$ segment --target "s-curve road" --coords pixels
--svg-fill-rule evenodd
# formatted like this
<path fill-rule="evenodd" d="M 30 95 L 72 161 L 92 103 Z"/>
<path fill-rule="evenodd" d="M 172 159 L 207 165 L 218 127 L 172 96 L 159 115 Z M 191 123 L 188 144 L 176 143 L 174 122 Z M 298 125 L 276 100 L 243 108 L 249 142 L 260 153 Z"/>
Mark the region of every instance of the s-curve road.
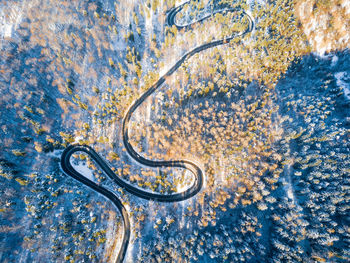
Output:
<path fill-rule="evenodd" d="M 195 177 L 194 182 L 191 187 L 182 192 L 173 194 L 165 195 L 146 191 L 131 185 L 119 178 L 111 169 L 105 160 L 92 148 L 86 145 L 69 145 L 63 152 L 61 158 L 61 165 L 63 172 L 94 190 L 113 202 L 122 215 L 124 226 L 124 233 L 122 243 L 117 257 L 115 262 L 120 263 L 124 260 L 129 242 L 130 238 L 130 223 L 128 214 L 125 208 L 119 199 L 115 194 L 103 187 L 97 184 L 80 173 L 73 167 L 70 161 L 72 155 L 77 152 L 83 152 L 90 156 L 107 175 L 113 181 L 128 192 L 143 199 L 152 200 L 162 202 L 177 202 L 185 200 L 194 196 L 200 191 L 203 185 L 204 177 L 204 173 L 196 163 L 188 160 L 155 161 L 144 158 L 134 150 L 129 140 L 128 125 L 132 115 L 139 105 L 165 82 L 166 77 L 172 75 L 182 64 L 186 60 L 195 54 L 207 49 L 224 44 L 237 37 L 242 36 L 253 30 L 254 24 L 252 19 L 246 12 L 236 9 L 227 9 L 219 10 L 187 25 L 178 25 L 175 20 L 176 16 L 182 9 L 186 3 L 168 11 L 167 22 L 170 27 L 174 25 L 179 29 L 188 29 L 192 24 L 201 22 L 217 13 L 240 12 L 248 18 L 249 24 L 245 31 L 231 36 L 227 38 L 218 40 L 198 46 L 185 54 L 154 84 L 134 102 L 127 111 L 122 124 L 122 132 L 123 142 L 128 154 L 136 161 L 146 166 L 153 167 L 175 167 L 189 169 Z"/>

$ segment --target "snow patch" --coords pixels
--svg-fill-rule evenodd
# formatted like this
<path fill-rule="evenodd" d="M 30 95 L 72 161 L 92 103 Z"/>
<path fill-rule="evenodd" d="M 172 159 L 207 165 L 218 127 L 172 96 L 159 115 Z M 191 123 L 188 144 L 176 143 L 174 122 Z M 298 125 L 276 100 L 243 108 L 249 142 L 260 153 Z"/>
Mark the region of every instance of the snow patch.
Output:
<path fill-rule="evenodd" d="M 12 25 L 10 24 L 7 24 L 3 25 L 1 32 L 3 32 L 3 36 L 6 37 L 11 37 L 12 33 Z"/>
<path fill-rule="evenodd" d="M 341 5 L 343 9 L 344 7 L 346 11 L 345 12 L 346 15 L 350 14 L 350 1 L 348 1 L 344 0 Z"/>
<path fill-rule="evenodd" d="M 350 77 L 347 72 L 338 72 L 334 74 L 334 75 L 336 79 L 336 83 L 339 87 L 343 88 L 344 92 L 344 96 L 345 96 L 347 100 L 350 100 Z"/>
<path fill-rule="evenodd" d="M 51 152 L 47 153 L 47 156 L 52 157 L 60 158 L 62 154 L 63 150 L 54 150 Z"/>
<path fill-rule="evenodd" d="M 75 139 L 74 143 L 80 143 L 78 142 L 84 139 L 82 136 L 77 136 Z"/>
<path fill-rule="evenodd" d="M 94 180 L 94 177 L 92 172 L 87 166 L 87 165 L 81 162 L 78 163 L 80 164 L 77 164 L 71 163 L 74 169 L 75 169 L 81 174 L 87 178 L 92 181 Z"/>
<path fill-rule="evenodd" d="M 332 58 L 331 65 L 333 67 L 337 64 L 338 60 L 338 56 L 334 55 Z"/>
<path fill-rule="evenodd" d="M 23 16 L 22 11 L 17 5 L 13 5 L 10 9 L 6 9 L 3 7 L 0 11 L 0 37 L 6 38 L 10 38 L 12 36 L 12 32 L 16 30 L 18 25 L 21 21 Z"/>

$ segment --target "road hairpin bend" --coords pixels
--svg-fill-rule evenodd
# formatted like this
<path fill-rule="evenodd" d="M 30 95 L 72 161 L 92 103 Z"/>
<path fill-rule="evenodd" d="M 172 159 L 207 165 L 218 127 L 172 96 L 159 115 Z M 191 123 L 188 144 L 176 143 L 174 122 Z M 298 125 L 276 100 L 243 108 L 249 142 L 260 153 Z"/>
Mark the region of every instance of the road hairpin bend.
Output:
<path fill-rule="evenodd" d="M 182 64 L 185 60 L 197 53 L 212 47 L 222 45 L 237 37 L 242 36 L 253 30 L 254 23 L 251 17 L 244 11 L 237 9 L 227 9 L 219 10 L 192 23 L 184 26 L 176 24 L 175 17 L 182 9 L 185 3 L 167 12 L 167 23 L 170 27 L 174 25 L 179 29 L 188 28 L 194 23 L 198 23 L 217 13 L 240 12 L 249 20 L 248 28 L 243 32 L 231 36 L 227 38 L 218 40 L 198 46 L 185 54 L 175 63 L 176 64 L 152 86 L 136 100 L 132 103 L 123 120 L 122 129 L 123 143 L 129 155 L 135 160 L 141 164 L 151 167 L 176 167 L 188 169 L 194 174 L 195 180 L 192 186 L 183 192 L 167 195 L 149 192 L 133 186 L 127 183 L 121 179 L 114 173 L 106 162 L 96 151 L 90 147 L 85 145 L 69 145 L 63 152 L 61 158 L 61 165 L 63 172 L 70 176 L 111 200 L 121 213 L 124 225 L 124 233 L 121 247 L 115 262 L 119 263 L 124 261 L 130 237 L 130 223 L 128 214 L 125 208 L 119 199 L 115 194 L 103 187 L 97 184 L 80 173 L 71 165 L 70 159 L 73 154 L 77 152 L 83 152 L 90 156 L 107 175 L 111 179 L 122 188 L 134 195 L 144 199 L 162 202 L 178 202 L 192 197 L 200 191 L 203 185 L 204 175 L 203 171 L 193 162 L 187 160 L 155 161 L 144 158 L 138 153 L 134 149 L 130 143 L 128 132 L 128 125 L 132 115 L 141 103 L 162 85 L 167 77 L 173 74 Z"/>

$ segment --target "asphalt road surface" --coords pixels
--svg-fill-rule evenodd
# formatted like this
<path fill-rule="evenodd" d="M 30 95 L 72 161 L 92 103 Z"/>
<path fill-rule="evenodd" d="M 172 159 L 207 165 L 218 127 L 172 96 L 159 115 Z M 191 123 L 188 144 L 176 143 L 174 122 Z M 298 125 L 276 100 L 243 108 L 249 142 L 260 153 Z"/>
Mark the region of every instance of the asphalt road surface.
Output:
<path fill-rule="evenodd" d="M 121 247 L 115 262 L 120 263 L 124 260 L 129 242 L 130 238 L 130 223 L 128 214 L 125 208 L 119 199 L 115 194 L 103 187 L 97 184 L 80 173 L 71 165 L 70 159 L 73 154 L 77 152 L 83 152 L 90 156 L 108 176 L 112 180 L 121 187 L 130 193 L 144 199 L 162 202 L 177 202 L 185 200 L 194 196 L 201 190 L 204 180 L 204 173 L 196 163 L 188 160 L 155 161 L 144 158 L 134 150 L 129 140 L 128 129 L 128 125 L 132 115 L 139 105 L 165 82 L 166 77 L 172 75 L 182 64 L 186 60 L 195 54 L 210 48 L 228 43 L 232 39 L 242 36 L 253 30 L 254 24 L 251 16 L 241 10 L 235 9 L 225 9 L 216 11 L 188 25 L 177 25 L 175 21 L 176 16 L 182 9 L 185 3 L 170 10 L 167 16 L 167 23 L 170 27 L 174 25 L 179 29 L 186 29 L 195 23 L 199 23 L 217 13 L 240 12 L 249 19 L 249 27 L 243 32 L 218 40 L 198 46 L 185 54 L 165 74 L 133 103 L 128 110 L 123 120 L 122 129 L 123 143 L 129 155 L 136 161 L 148 167 L 175 167 L 188 169 L 192 172 L 195 178 L 194 182 L 191 187 L 182 192 L 173 194 L 165 195 L 146 191 L 131 185 L 119 178 L 111 169 L 106 161 L 92 148 L 86 145 L 71 145 L 66 148 L 62 154 L 61 159 L 61 165 L 63 172 L 94 190 L 113 202 L 122 215 L 124 226 L 124 233 Z"/>

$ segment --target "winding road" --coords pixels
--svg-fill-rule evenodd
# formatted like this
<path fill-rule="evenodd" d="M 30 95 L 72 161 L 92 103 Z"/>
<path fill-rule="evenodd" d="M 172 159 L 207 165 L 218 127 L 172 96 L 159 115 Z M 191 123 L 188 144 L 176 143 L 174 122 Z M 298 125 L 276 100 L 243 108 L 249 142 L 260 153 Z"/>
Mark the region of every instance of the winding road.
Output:
<path fill-rule="evenodd" d="M 71 156 L 77 152 L 83 152 L 90 156 L 107 175 L 112 180 L 126 191 L 134 195 L 144 199 L 162 202 L 177 202 L 185 200 L 194 196 L 200 191 L 203 185 L 204 177 L 204 173 L 197 164 L 188 160 L 154 161 L 145 158 L 135 151 L 130 142 L 128 126 L 131 117 L 134 112 L 143 101 L 155 91 L 164 83 L 166 78 L 171 75 L 182 65 L 185 60 L 198 53 L 209 48 L 225 44 L 231 40 L 252 31 L 254 26 L 252 18 L 244 11 L 237 9 L 225 9 L 219 10 L 187 25 L 177 25 L 175 20 L 176 16 L 188 2 L 170 10 L 167 15 L 167 23 L 170 27 L 174 25 L 179 29 L 188 28 L 194 23 L 198 23 L 212 16 L 217 13 L 235 12 L 239 11 L 249 19 L 249 27 L 243 32 L 231 36 L 227 38 L 218 40 L 198 46 L 185 54 L 154 84 L 134 102 L 127 111 L 122 124 L 122 135 L 124 145 L 129 155 L 136 161 L 146 166 L 153 167 L 176 167 L 188 169 L 194 174 L 195 178 L 194 182 L 191 187 L 183 192 L 167 195 L 149 192 L 133 186 L 119 178 L 111 169 L 107 162 L 92 148 L 86 145 L 69 145 L 63 152 L 61 158 L 61 165 L 63 172 L 89 187 L 112 201 L 122 215 L 124 226 L 124 233 L 121 247 L 115 262 L 120 263 L 124 260 L 129 242 L 130 238 L 130 223 L 128 214 L 125 208 L 119 199 L 115 194 L 103 187 L 97 184 L 80 173 L 73 167 L 70 161 Z"/>

